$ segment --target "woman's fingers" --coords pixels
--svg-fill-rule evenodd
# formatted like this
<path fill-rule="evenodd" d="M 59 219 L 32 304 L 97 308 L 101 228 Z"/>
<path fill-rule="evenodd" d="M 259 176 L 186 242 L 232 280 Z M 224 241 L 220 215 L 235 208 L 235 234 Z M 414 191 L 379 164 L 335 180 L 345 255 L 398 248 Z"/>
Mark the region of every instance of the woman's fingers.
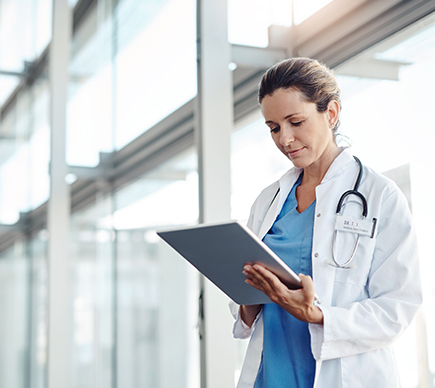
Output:
<path fill-rule="evenodd" d="M 275 294 L 284 292 L 289 289 L 282 283 L 278 277 L 270 271 L 264 267 L 258 264 L 252 265 L 246 264 L 243 272 L 247 277 L 247 283 L 256 288 L 260 290 L 270 297 Z"/>
<path fill-rule="evenodd" d="M 244 273 L 247 277 L 246 282 L 252 286 L 264 292 L 266 292 L 265 286 L 266 288 L 266 286 L 264 278 L 258 271 L 258 265 L 255 269 L 253 265 L 250 265 L 246 264 L 244 268 Z"/>
<path fill-rule="evenodd" d="M 247 283 L 260 290 L 267 293 L 268 289 L 266 289 L 268 285 L 267 282 L 261 272 L 259 272 L 260 266 L 256 266 L 256 269 L 254 266 L 250 265 L 245 265 L 243 273 L 247 276 Z"/>

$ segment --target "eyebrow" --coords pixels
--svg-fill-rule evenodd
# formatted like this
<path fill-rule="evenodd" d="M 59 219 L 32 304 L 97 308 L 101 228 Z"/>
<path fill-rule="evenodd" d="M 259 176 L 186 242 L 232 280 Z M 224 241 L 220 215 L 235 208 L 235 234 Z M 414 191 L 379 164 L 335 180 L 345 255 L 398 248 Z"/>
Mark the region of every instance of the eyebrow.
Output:
<path fill-rule="evenodd" d="M 292 117 L 293 116 L 300 114 L 302 113 L 298 112 L 297 113 L 293 113 L 289 115 L 287 115 L 284 119 L 286 120 Z M 269 120 L 265 122 L 266 124 L 275 123 L 274 121 L 270 120 Z"/>

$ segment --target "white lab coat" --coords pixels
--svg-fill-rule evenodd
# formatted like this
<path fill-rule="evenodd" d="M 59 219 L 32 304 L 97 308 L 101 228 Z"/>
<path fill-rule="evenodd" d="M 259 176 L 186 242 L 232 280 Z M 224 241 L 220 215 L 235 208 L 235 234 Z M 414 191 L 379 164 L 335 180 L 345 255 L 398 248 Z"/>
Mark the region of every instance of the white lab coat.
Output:
<path fill-rule="evenodd" d="M 378 219 L 374 237 L 362 236 L 353 263 L 354 269 L 334 268 L 326 263 L 332 262 L 331 250 L 337 203 L 342 193 L 353 188 L 358 172 L 358 167 L 349 149 L 345 149 L 333 162 L 320 185 L 316 189 L 316 201 L 312 253 L 313 278 L 315 290 L 321 301 L 320 306 L 324 316 L 324 325 L 309 324 L 311 339 L 311 350 L 316 361 L 315 388 L 390 388 L 400 387 L 391 345 L 410 323 L 416 314 L 422 301 L 415 233 L 406 199 L 394 182 L 365 166 L 359 191 L 365 195 L 368 203 L 368 220 Z M 254 203 L 248 223 L 249 228 L 262 239 L 272 225 L 280 211 L 287 196 L 300 173 L 300 169 L 292 168 L 281 179 L 265 189 Z M 237 388 L 252 388 L 260 365 L 263 341 L 263 322 L 261 311 L 250 329 L 239 317 L 239 306 L 231 302 L 230 308 L 236 320 L 233 331 L 235 338 L 251 338 Z M 338 262 L 345 262 L 353 250 L 356 234 L 340 232 L 336 245 Z M 361 218 L 361 207 L 354 203 L 346 205 L 344 215 Z M 280 192 L 271 205 L 272 200 L 279 186 Z"/>

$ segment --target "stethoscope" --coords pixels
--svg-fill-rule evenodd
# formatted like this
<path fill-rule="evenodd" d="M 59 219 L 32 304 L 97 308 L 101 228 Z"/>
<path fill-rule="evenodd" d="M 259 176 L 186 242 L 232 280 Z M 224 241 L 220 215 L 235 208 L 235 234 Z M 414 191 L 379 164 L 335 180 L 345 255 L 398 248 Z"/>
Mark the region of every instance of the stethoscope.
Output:
<path fill-rule="evenodd" d="M 351 202 L 354 202 L 358 204 L 362 207 L 362 217 L 361 221 L 365 221 L 368 213 L 368 208 L 367 201 L 363 194 L 358 191 L 361 181 L 363 173 L 363 166 L 360 160 L 355 156 L 353 156 L 359 167 L 359 172 L 353 189 L 349 190 L 342 194 L 338 202 L 336 210 L 336 218 L 342 214 L 343 209 L 345 205 Z M 338 231 L 336 228 L 334 231 L 332 245 L 332 262 L 326 262 L 331 266 L 338 268 L 345 269 L 349 269 L 354 268 L 350 264 L 354 258 L 360 241 L 360 235 L 361 234 L 357 233 L 357 238 L 352 252 L 349 258 L 346 262 L 340 264 L 337 260 L 334 253 L 334 248 Z M 374 231 L 376 224 L 376 219 L 373 219 L 373 224 L 371 232 L 371 237 L 373 238 Z M 352 195 L 357 197 L 362 201 L 353 201 L 349 199 Z"/>
<path fill-rule="evenodd" d="M 343 210 L 346 205 L 351 202 L 354 202 L 358 204 L 362 207 L 361 220 L 359 220 L 365 222 L 368 212 L 368 208 L 367 201 L 363 194 L 358 191 L 364 170 L 361 162 L 355 155 L 354 158 L 359 167 L 359 172 L 354 186 L 352 190 L 349 190 L 342 194 L 338 202 L 336 210 L 336 218 L 342 215 Z M 348 260 L 340 265 L 335 256 L 334 251 L 337 233 L 340 231 L 336 228 L 334 231 L 332 245 L 332 262 L 324 261 L 329 265 L 336 268 L 345 269 L 350 269 L 354 267 L 350 265 L 354 258 L 360 241 L 360 233 L 357 232 L 357 238 L 352 252 Z M 373 238 L 377 220 L 374 218 L 371 222 L 369 233 L 363 233 L 368 234 Z M 269 206 L 268 211 L 280 192 L 280 188 L 279 187 Z M 359 201 L 350 200 L 351 196 L 356 196 L 361 200 Z"/>

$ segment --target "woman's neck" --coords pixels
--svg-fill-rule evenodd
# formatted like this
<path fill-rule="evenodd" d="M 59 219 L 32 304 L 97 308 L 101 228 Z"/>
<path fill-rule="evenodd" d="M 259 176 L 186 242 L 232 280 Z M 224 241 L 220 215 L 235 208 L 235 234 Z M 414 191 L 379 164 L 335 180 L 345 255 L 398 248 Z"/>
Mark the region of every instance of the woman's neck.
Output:
<path fill-rule="evenodd" d="M 304 174 L 302 180 L 301 185 L 305 185 L 315 187 L 319 185 L 322 181 L 332 163 L 341 152 L 342 151 L 334 142 L 334 146 L 330 147 L 330 149 L 325 151 L 321 158 L 310 166 L 304 168 Z"/>

